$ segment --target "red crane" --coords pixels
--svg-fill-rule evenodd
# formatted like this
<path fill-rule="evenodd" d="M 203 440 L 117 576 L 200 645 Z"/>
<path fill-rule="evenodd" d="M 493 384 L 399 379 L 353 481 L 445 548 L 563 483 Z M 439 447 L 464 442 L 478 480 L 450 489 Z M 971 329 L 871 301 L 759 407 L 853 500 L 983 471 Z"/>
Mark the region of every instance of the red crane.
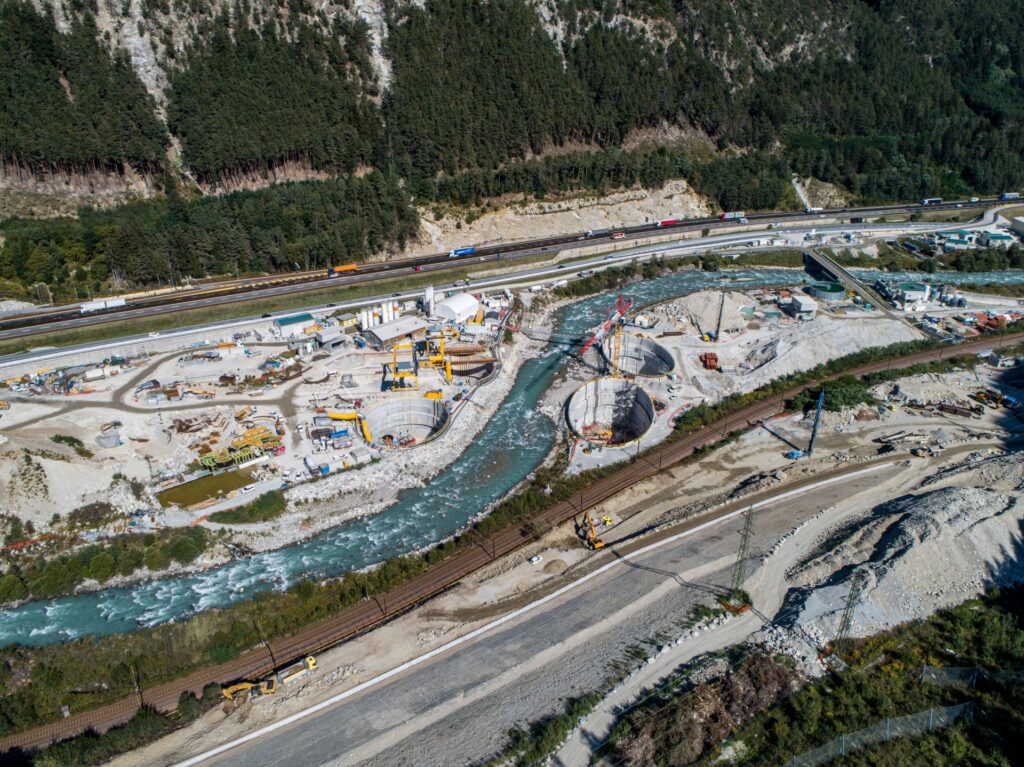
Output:
<path fill-rule="evenodd" d="M 581 347 L 580 354 L 584 354 L 590 348 L 595 344 L 600 342 L 608 333 L 614 327 L 617 322 L 623 319 L 633 304 L 633 300 L 627 300 L 619 293 L 615 308 L 606 321 L 602 324 L 591 338 Z"/>

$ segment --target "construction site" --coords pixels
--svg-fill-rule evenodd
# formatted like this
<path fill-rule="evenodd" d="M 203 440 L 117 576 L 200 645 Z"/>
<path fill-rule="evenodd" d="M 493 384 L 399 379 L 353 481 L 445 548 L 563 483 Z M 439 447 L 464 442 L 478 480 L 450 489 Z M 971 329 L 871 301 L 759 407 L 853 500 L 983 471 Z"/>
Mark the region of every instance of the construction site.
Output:
<path fill-rule="evenodd" d="M 278 318 L 227 339 L 207 341 L 182 350 L 131 357 L 110 356 L 93 363 L 40 371 L 3 382 L 8 394 L 0 459 L 0 480 L 7 489 L 8 511 L 41 532 L 70 510 L 100 501 L 113 503 L 117 513 L 89 535 L 96 539 L 133 530 L 144 517 L 148 528 L 206 525 L 211 514 L 245 505 L 265 493 L 282 492 L 290 510 L 313 499 L 349 498 L 330 513 L 297 519 L 291 514 L 259 528 L 236 528 L 237 539 L 251 549 L 272 548 L 336 523 L 339 518 L 359 513 L 367 495 L 352 492 L 376 483 L 387 490 L 382 502 L 408 484 L 425 480 L 458 453 L 499 402 L 504 387 L 500 342 L 511 307 L 511 293 L 438 296 L 429 288 L 417 302 L 388 301 L 355 314 L 301 314 Z M 134 493 L 113 492 L 122 476 L 136 483 Z"/>
<path fill-rule="evenodd" d="M 638 310 L 621 296 L 605 320 L 582 346 L 565 379 L 545 399 L 545 411 L 555 417 L 558 407 L 573 441 L 570 460 L 571 471 L 616 463 L 666 438 L 678 419 L 693 408 L 717 403 L 732 395 L 751 391 L 776 379 L 868 347 L 919 339 L 923 334 L 911 324 L 857 301 L 840 290 L 839 300 L 827 302 L 813 299 L 814 285 L 807 286 L 700 291 Z"/>
<path fill-rule="evenodd" d="M 32 638 L 129 631 L 231 606 L 260 592 L 372 568 L 396 552 L 417 554 L 470 526 L 552 464 L 570 474 L 617 465 L 572 497 L 556 522 L 523 523 L 508 554 L 481 538 L 471 552 L 485 560 L 432 601 L 389 606 L 385 593 L 354 605 L 390 622 L 367 633 L 359 622 L 352 641 L 280 664 L 266 641 L 274 671 L 241 669 L 222 685 L 223 705 L 152 749 L 145 763 L 168 764 L 388 676 L 396 667 L 468 643 L 457 675 L 429 663 L 392 683 L 412 686 L 404 729 L 366 727 L 343 737 L 330 710 L 312 726 L 332 728 L 313 744 L 339 744 L 330 757 L 354 764 L 465 762 L 500 748 L 505 732 L 552 710 L 565 690 L 600 686 L 607 663 L 639 645 L 658 647 L 642 665 L 653 675 L 659 659 L 751 641 L 789 657 L 810 677 L 842 663 L 841 642 L 912 619 L 1021 574 L 1005 560 L 1019 544 L 1019 460 L 1011 449 L 1021 388 L 1016 353 L 971 346 L 972 365 L 877 385 L 858 405 L 837 408 L 826 390 L 795 411 L 762 401 L 755 421 L 738 421 L 731 443 L 716 448 L 720 434 L 667 441 L 677 426 L 734 397 L 857 351 L 931 336 L 915 309 L 873 304 L 847 285 L 785 269 L 703 274 L 694 269 L 585 299 L 544 300 L 547 289 L 498 290 L 383 301 L 355 313 L 302 311 L 191 346 L 35 372 L 6 380 L 0 476 L 10 511 L 37 531 L 18 552 L 45 552 L 56 534 L 78 546 L 129 533 L 200 526 L 221 537 L 193 563 L 81 586 L 96 602 L 22 603 L 6 629 Z M 1021 318 L 1015 300 L 988 295 L 952 312 L 976 311 L 979 337 Z M 224 518 L 270 494 L 280 497 L 283 512 L 252 524 Z M 114 509 L 95 526 L 70 528 L 61 515 L 102 502 Z M 380 695 L 344 702 L 359 723 L 384 721 Z M 431 728 L 435 715 L 471 735 L 461 752 Z M 707 606 L 719 617 L 682 628 L 679 617 Z M 465 701 L 450 690 L 452 678 L 481 678 Z M 550 628 L 521 635 L 500 627 L 546 620 Z M 599 486 L 631 471 L 637 475 L 607 495 Z M 580 627 L 574 620 L 589 607 L 605 621 Z M 933 563 L 951 551 L 943 585 Z M 486 680 L 490 673 L 505 675 L 507 694 Z M 56 627 L 76 614 L 75 634 Z"/>

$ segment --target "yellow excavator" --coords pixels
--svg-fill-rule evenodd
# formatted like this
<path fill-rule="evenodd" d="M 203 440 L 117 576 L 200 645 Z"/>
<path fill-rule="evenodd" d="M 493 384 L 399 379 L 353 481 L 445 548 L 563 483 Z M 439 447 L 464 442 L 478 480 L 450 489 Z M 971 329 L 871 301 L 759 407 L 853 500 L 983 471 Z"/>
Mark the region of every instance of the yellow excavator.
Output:
<path fill-rule="evenodd" d="M 603 540 L 598 536 L 596 526 L 593 519 L 587 511 L 584 517 L 583 523 L 586 536 L 586 541 L 589 547 L 594 550 L 599 550 L 604 548 L 605 544 Z"/>
<path fill-rule="evenodd" d="M 222 689 L 222 695 L 227 701 L 238 704 L 243 702 L 247 699 L 254 699 L 266 695 L 274 695 L 277 691 L 277 683 L 275 679 L 271 678 L 257 683 L 249 682 L 241 682 Z"/>

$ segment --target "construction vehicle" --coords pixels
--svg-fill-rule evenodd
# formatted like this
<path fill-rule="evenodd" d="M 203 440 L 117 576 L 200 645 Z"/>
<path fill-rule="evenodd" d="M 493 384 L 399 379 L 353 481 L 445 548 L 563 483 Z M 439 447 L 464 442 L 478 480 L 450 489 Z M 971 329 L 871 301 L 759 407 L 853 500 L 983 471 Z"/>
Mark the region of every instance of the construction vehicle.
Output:
<path fill-rule="evenodd" d="M 593 519 L 588 512 L 584 514 L 582 530 L 580 532 L 584 535 L 588 546 L 593 550 L 599 550 L 604 548 L 605 544 L 603 540 L 598 536 L 596 526 Z"/>
<path fill-rule="evenodd" d="M 625 316 L 633 304 L 633 300 L 627 300 L 620 294 L 617 299 L 616 305 L 606 321 L 602 324 L 594 334 L 580 349 L 580 357 L 584 354 L 593 346 L 603 340 L 606 335 L 619 323 L 624 321 Z"/>
<path fill-rule="evenodd" d="M 278 673 L 278 677 L 281 683 L 288 684 L 296 682 L 308 674 L 314 673 L 318 670 L 317 662 L 314 656 L 307 656 L 298 663 Z"/>
<path fill-rule="evenodd" d="M 806 452 L 798 449 L 790 451 L 785 454 L 786 458 L 792 460 L 799 460 L 805 456 L 810 457 L 813 453 L 815 443 L 819 428 L 821 413 L 823 408 L 825 396 L 824 390 L 822 390 L 819 395 L 811 437 Z"/>
<path fill-rule="evenodd" d="M 330 412 L 326 415 L 332 420 L 341 421 L 354 421 L 358 423 L 364 438 L 367 444 L 372 444 L 372 436 L 365 417 L 363 414 L 354 412 Z"/>
<path fill-rule="evenodd" d="M 0 400 L 0 411 L 5 411 L 10 409 L 10 404 L 8 401 L 4 400 Z"/>
<path fill-rule="evenodd" d="M 443 392 L 440 390 L 432 390 L 424 393 L 424 398 L 431 400 L 439 400 L 443 398 Z"/>
<path fill-rule="evenodd" d="M 246 682 L 238 683 L 222 689 L 222 695 L 228 701 L 237 704 L 245 702 L 246 699 L 255 699 L 263 696 L 276 694 L 277 690 L 277 680 L 270 678 L 259 682 Z"/>
<path fill-rule="evenodd" d="M 385 379 L 381 385 L 392 390 L 409 388 L 418 390 L 419 359 L 415 352 L 415 345 L 411 343 L 403 343 L 392 346 L 392 362 L 385 363 L 383 371 Z M 399 361 L 399 351 L 411 351 L 411 361 Z M 390 374 L 390 382 L 385 381 Z"/>

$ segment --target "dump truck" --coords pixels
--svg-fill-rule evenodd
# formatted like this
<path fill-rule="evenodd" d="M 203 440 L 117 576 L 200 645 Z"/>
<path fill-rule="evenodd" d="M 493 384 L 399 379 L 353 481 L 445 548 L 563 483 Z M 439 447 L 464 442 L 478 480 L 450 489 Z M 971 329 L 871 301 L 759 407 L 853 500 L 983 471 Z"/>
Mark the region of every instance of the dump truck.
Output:
<path fill-rule="evenodd" d="M 307 675 L 316 672 L 318 667 L 314 656 L 307 656 L 298 663 L 288 668 L 278 672 L 278 678 L 282 684 L 290 684 L 298 681 Z"/>

